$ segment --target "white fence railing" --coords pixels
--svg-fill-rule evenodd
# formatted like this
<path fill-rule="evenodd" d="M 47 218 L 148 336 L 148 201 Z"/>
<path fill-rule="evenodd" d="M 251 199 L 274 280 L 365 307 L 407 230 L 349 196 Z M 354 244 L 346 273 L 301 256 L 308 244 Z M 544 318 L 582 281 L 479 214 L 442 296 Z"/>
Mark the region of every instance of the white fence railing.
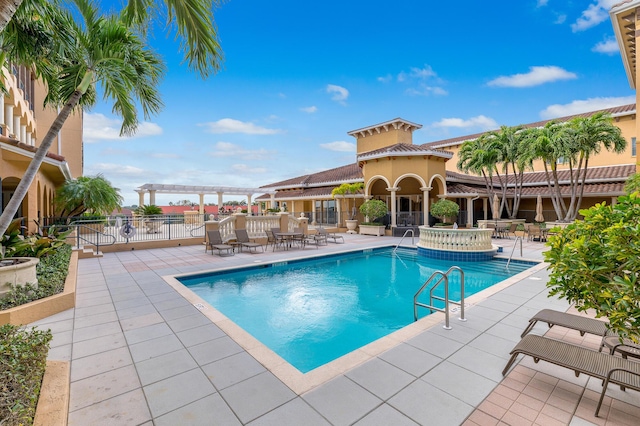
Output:
<path fill-rule="evenodd" d="M 457 251 L 486 251 L 492 249 L 492 236 L 493 230 L 489 229 L 455 229 L 443 228 L 420 226 L 420 240 L 417 246 L 430 249 Z"/>

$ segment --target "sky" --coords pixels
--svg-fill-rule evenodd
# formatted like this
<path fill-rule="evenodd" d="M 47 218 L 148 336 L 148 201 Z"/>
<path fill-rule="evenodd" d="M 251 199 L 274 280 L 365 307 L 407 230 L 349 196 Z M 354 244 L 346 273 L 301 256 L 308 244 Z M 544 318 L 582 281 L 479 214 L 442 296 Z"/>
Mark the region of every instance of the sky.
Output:
<path fill-rule="evenodd" d="M 226 0 L 213 12 L 224 57 L 221 70 L 204 81 L 182 64 L 182 54 L 172 34 L 153 30 L 150 46 L 165 59 L 168 69 L 159 88 L 165 106 L 161 113 L 141 122 L 135 137 L 119 138 L 120 119 L 112 113 L 112 104 L 102 102 L 84 114 L 84 176 L 102 175 L 121 191 L 125 205 L 139 204 L 135 189 L 145 183 L 224 186 L 253 188 L 355 162 L 355 139 L 346 132 L 399 118 L 423 125 L 413 135 L 414 145 L 552 118 L 636 102 L 634 91 L 629 87 L 607 10 L 621 0 L 498 0 L 487 2 L 460 0 L 455 2 L 362 0 L 309 2 L 289 0 Z M 187 199 L 198 203 L 198 195 L 157 194 L 156 205 Z M 204 203 L 217 203 L 217 195 L 207 195 Z M 225 196 L 225 201 L 243 199 L 238 196 Z"/>

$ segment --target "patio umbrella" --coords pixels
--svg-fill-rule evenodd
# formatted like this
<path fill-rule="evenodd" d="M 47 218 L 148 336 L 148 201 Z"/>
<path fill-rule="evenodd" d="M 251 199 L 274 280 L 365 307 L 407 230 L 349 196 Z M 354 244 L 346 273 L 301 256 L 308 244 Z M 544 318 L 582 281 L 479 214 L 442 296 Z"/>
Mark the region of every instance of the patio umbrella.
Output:
<path fill-rule="evenodd" d="M 541 195 L 538 195 L 537 199 L 536 210 L 536 215 L 534 219 L 537 222 L 544 222 L 545 220 L 543 214 L 543 210 L 542 199 Z"/>
<path fill-rule="evenodd" d="M 500 201 L 497 194 L 495 192 L 494 194 L 492 206 L 492 211 L 493 219 L 497 221 L 500 217 Z"/>

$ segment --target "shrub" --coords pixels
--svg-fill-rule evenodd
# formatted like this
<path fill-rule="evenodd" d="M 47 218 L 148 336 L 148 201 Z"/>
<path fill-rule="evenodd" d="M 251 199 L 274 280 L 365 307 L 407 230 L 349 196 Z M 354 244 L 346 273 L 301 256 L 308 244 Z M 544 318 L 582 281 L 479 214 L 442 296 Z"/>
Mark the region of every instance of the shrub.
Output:
<path fill-rule="evenodd" d="M 382 217 L 386 215 L 388 211 L 386 203 L 380 200 L 372 199 L 365 202 L 361 205 L 359 209 L 362 214 L 367 217 L 370 222 L 364 224 L 379 225 L 383 224 L 375 222 L 375 220 Z"/>
<path fill-rule="evenodd" d="M 15 425 L 32 424 L 39 396 L 42 381 L 46 365 L 46 359 L 52 335 L 50 330 L 42 331 L 34 328 L 27 330 L 11 325 L 2 325 L 0 329 L 0 425 Z"/>
<path fill-rule="evenodd" d="M 135 211 L 138 214 L 146 216 L 155 215 L 162 215 L 163 213 L 162 209 L 159 206 L 151 204 L 153 205 L 143 205 L 137 208 Z"/>
<path fill-rule="evenodd" d="M 551 290 L 549 295 L 558 295 L 575 304 L 578 310 L 595 309 L 597 317 L 608 317 L 610 329 L 623 337 L 628 337 L 637 342 L 640 338 L 640 286 L 638 281 L 640 268 L 640 194 L 634 194 L 619 197 L 616 205 L 597 204 L 591 208 L 579 211 L 585 218 L 557 231 L 556 235 L 551 237 L 548 244 L 550 248 L 544 255 L 551 271 L 548 286 Z"/>
<path fill-rule="evenodd" d="M 69 264 L 72 251 L 71 246 L 65 245 L 48 255 L 41 258 L 36 268 L 38 280 L 38 287 L 31 284 L 19 285 L 18 286 L 12 285 L 10 291 L 5 294 L 0 300 L 0 310 L 8 309 L 26 303 L 56 294 L 61 293 L 64 289 L 64 285 L 68 271 Z"/>
<path fill-rule="evenodd" d="M 443 221 L 448 218 L 454 219 L 454 221 L 457 216 L 459 211 L 459 206 L 454 202 L 450 200 L 445 199 L 441 199 L 435 203 L 431 207 L 431 214 L 435 217 Z"/>

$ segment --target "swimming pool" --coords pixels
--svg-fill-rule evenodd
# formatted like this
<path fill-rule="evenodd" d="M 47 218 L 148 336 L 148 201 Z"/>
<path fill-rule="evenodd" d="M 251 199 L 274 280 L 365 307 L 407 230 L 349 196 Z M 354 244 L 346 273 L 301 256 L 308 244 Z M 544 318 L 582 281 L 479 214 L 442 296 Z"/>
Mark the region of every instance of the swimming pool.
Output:
<path fill-rule="evenodd" d="M 303 260 L 276 263 L 179 278 L 179 281 L 303 373 L 308 372 L 335 359 L 413 322 L 413 296 L 420 286 L 437 270 L 446 271 L 452 264 L 446 261 L 426 258 L 418 255 L 415 249 L 400 249 L 394 254 L 391 248 L 367 250 Z M 471 295 L 531 267 L 536 263 L 512 261 L 507 271 L 504 259 L 485 262 L 455 262 L 465 271 L 465 296 Z M 451 300 L 459 300 L 459 277 L 456 273 L 450 280 Z M 420 310 L 420 317 L 428 314 L 428 310 Z"/>

